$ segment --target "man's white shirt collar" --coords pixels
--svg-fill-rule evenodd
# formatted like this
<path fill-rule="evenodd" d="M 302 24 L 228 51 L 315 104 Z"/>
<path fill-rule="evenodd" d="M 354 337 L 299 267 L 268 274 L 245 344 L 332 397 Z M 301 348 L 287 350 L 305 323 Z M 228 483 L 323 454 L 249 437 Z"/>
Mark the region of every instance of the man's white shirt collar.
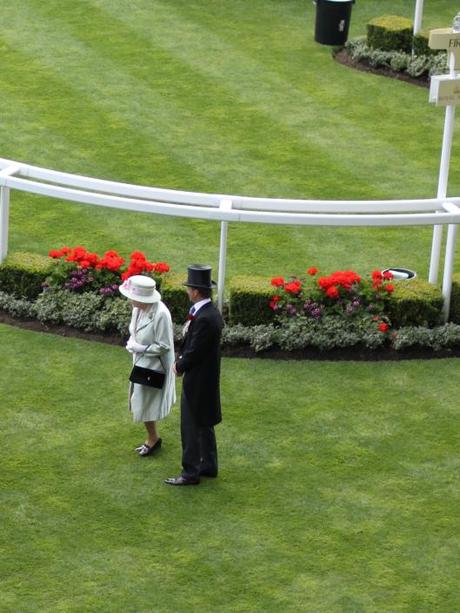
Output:
<path fill-rule="evenodd" d="M 196 303 L 195 302 L 193 306 L 194 310 L 194 315 L 196 315 L 200 308 L 212 301 L 211 300 L 210 298 L 206 298 L 208 299 L 204 299 Z"/>

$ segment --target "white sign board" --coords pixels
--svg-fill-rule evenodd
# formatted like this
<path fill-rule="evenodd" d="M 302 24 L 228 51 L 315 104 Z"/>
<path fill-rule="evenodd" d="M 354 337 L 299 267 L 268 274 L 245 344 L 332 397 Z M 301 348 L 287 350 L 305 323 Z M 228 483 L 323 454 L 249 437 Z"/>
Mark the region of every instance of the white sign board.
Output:
<path fill-rule="evenodd" d="M 454 32 L 452 28 L 442 28 L 438 29 L 430 30 L 429 43 L 429 47 L 433 49 L 444 49 L 454 54 L 456 69 L 460 64 L 460 32 Z"/>
<path fill-rule="evenodd" d="M 429 102 L 434 103 L 438 106 L 455 106 L 460 104 L 460 76 L 451 77 L 450 75 L 435 75 L 431 77 L 429 98 Z"/>

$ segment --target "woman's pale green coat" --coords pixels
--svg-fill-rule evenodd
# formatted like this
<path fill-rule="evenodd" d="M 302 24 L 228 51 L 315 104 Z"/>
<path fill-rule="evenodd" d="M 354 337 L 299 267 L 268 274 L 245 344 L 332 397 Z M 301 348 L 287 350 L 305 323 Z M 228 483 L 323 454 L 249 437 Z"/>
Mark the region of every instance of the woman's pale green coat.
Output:
<path fill-rule="evenodd" d="M 143 345 L 148 345 L 147 350 L 142 354 L 133 354 L 133 363 L 139 366 L 165 372 L 166 376 L 162 390 L 138 384 L 129 383 L 129 407 L 135 422 L 158 421 L 167 416 L 176 400 L 175 383 L 175 376 L 172 369 L 175 358 L 174 349 L 173 328 L 170 312 L 162 302 L 153 303 L 149 310 L 145 311 L 134 307 L 129 328 L 130 333 L 135 341 Z"/>

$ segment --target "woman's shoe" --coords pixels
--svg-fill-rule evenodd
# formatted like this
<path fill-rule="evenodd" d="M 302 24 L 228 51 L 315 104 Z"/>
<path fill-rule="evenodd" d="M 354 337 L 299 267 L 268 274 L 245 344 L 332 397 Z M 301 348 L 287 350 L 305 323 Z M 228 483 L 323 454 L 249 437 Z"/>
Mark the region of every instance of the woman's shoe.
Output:
<path fill-rule="evenodd" d="M 144 443 L 138 452 L 139 456 L 144 457 L 151 455 L 157 450 L 161 448 L 162 440 L 160 437 L 153 446 L 150 446 Z"/>

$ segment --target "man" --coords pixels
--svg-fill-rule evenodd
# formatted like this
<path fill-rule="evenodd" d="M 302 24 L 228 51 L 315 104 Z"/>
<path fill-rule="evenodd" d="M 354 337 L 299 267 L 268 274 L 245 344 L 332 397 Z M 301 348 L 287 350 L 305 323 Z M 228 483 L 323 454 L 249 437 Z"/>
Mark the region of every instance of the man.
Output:
<path fill-rule="evenodd" d="M 217 449 L 214 426 L 221 422 L 220 381 L 220 343 L 223 319 L 211 300 L 212 290 L 216 285 L 211 279 L 211 267 L 206 265 L 192 265 L 188 267 L 187 292 L 193 305 L 184 329 L 184 337 L 181 348 L 173 369 L 177 376 L 184 375 L 181 404 L 182 472 L 180 476 L 166 479 L 165 484 L 180 486 L 199 484 L 201 476 L 216 477 L 218 473 Z"/>

